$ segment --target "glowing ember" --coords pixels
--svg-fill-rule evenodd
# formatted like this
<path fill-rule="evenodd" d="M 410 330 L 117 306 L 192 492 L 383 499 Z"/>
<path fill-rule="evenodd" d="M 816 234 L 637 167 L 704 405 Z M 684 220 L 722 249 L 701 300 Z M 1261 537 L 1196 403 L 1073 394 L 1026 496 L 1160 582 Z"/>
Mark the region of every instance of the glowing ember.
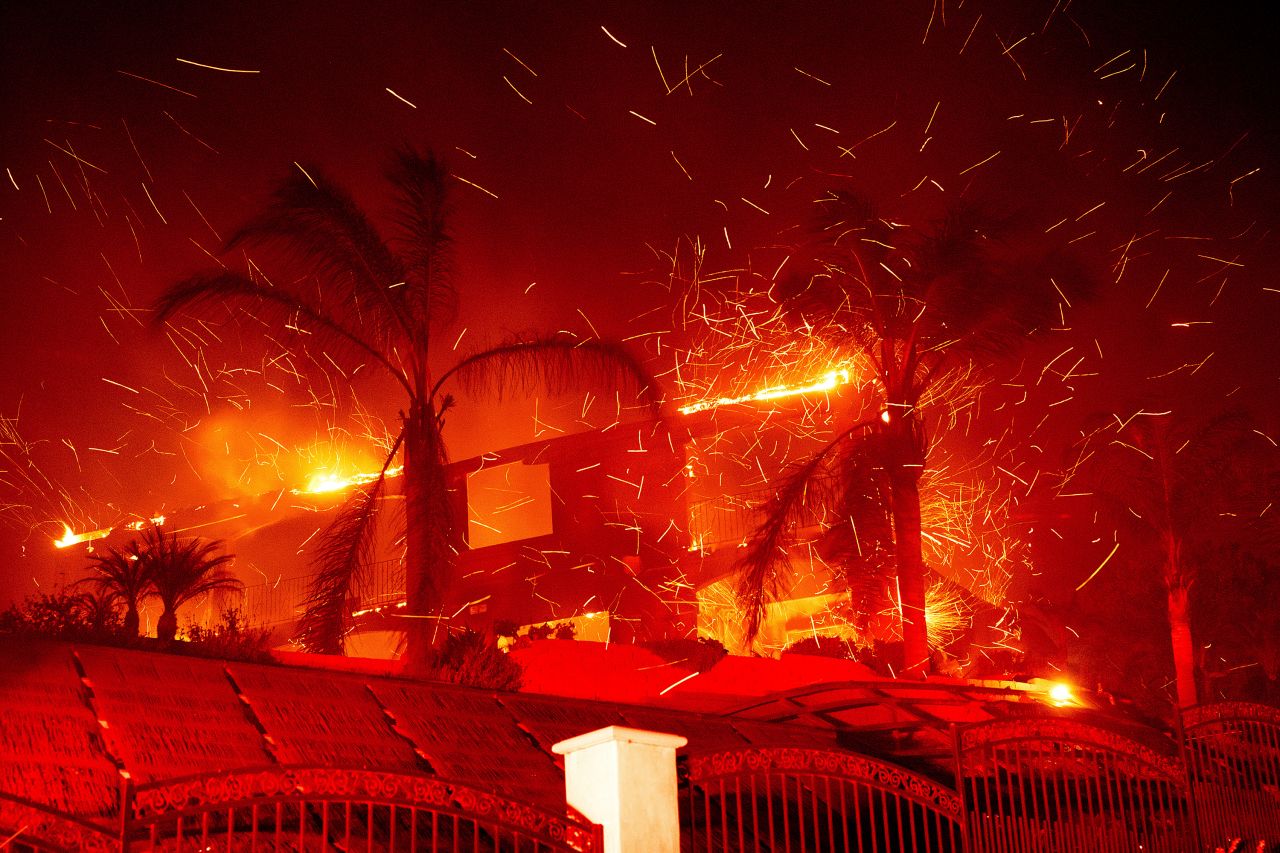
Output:
<path fill-rule="evenodd" d="M 737 397 L 723 397 L 713 400 L 704 401 L 680 408 L 679 412 L 686 415 L 722 406 L 748 402 L 757 402 L 831 391 L 839 386 L 850 382 L 849 369 L 841 368 L 828 372 L 818 379 L 806 385 L 800 386 L 781 385 L 768 387 L 754 393 Z"/>
<path fill-rule="evenodd" d="M 64 549 L 73 545 L 105 538 L 112 533 L 112 528 L 99 529 L 77 534 L 64 522 L 64 535 L 59 539 L 53 540 L 54 546 L 59 549 Z"/>

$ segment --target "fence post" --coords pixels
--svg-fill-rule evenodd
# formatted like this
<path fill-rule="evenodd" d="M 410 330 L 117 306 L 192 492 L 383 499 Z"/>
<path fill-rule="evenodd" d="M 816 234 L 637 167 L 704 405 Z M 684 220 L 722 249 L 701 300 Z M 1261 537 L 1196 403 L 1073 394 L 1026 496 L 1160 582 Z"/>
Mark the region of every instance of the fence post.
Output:
<path fill-rule="evenodd" d="M 1191 748 L 1187 741 L 1183 715 L 1184 708 L 1179 707 L 1174 710 L 1174 735 L 1176 739 L 1179 760 L 1181 764 L 1186 788 L 1187 811 L 1191 821 L 1192 836 L 1197 850 L 1205 850 L 1204 835 L 1201 827 L 1200 808 L 1195 783 L 1195 769 L 1191 756 Z"/>
<path fill-rule="evenodd" d="M 688 743 L 685 737 L 611 725 L 553 745 L 553 751 L 565 757 L 566 801 L 590 820 L 603 826 L 604 853 L 680 853 L 680 831 L 675 758 L 675 750 Z"/>
<path fill-rule="evenodd" d="M 970 833 L 970 804 L 968 800 L 962 759 L 963 755 L 960 730 L 957 724 L 952 723 L 950 727 L 955 788 L 960 804 L 960 810 L 961 850 L 965 853 L 978 853 L 976 841 L 976 833 Z"/>
<path fill-rule="evenodd" d="M 119 848 L 122 853 L 128 853 L 130 846 L 129 835 L 134 796 L 133 783 L 130 776 L 126 775 L 121 779 L 120 792 L 119 821 Z"/>

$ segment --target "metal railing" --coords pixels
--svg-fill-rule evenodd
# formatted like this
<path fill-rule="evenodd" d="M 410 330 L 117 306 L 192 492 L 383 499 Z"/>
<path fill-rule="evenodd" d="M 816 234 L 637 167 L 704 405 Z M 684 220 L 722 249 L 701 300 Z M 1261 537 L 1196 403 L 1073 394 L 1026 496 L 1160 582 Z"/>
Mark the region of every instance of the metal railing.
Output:
<path fill-rule="evenodd" d="M 567 807 L 561 814 L 440 777 L 366 770 L 274 765 L 135 785 L 126 779 L 121 788 L 121 816 L 115 827 L 68 817 L 0 794 L 0 849 L 43 851 L 164 851 L 168 850 L 307 851 L 311 850 L 378 851 L 471 851 L 475 853 L 597 853 L 603 849 L 602 829 Z"/>
<path fill-rule="evenodd" d="M 1280 839 L 1280 709 L 1245 703 L 1222 703 L 1183 711 L 1176 738 L 1147 728 L 1060 714 L 1005 718 L 952 729 L 954 787 L 881 758 L 865 756 L 847 749 L 755 746 L 708 753 L 693 752 L 684 762 L 679 805 L 684 851 L 966 851 L 972 853 L 1027 851 L 1194 851 L 1271 849 Z M 164 850 L 185 848 L 243 850 L 346 850 L 595 851 L 601 849 L 601 829 L 568 808 L 551 810 L 436 776 L 327 767 L 274 765 L 137 785 L 125 780 L 116 819 L 83 820 L 16 797 L 0 795 L 0 846 L 20 850 Z"/>
<path fill-rule="evenodd" d="M 602 849 L 600 828 L 576 815 L 555 813 L 450 780 L 430 776 L 351 769 L 272 766 L 126 787 L 121 849 L 180 849 L 189 844 L 199 849 L 296 850 L 435 851 L 440 849 L 542 853 L 561 850 L 594 853 Z"/>
<path fill-rule="evenodd" d="M 270 627 L 291 623 L 300 616 L 310 593 L 310 587 L 316 576 L 314 574 L 254 584 L 226 594 L 223 605 L 238 607 L 251 624 Z M 385 560 L 371 564 L 354 591 L 353 610 L 393 605 L 405 599 L 405 582 L 403 566 L 400 560 Z"/>
<path fill-rule="evenodd" d="M 996 720 L 956 731 L 956 784 L 965 807 L 968 850 L 995 853 L 1029 850 L 1046 851 L 1183 851 L 1195 849 L 1194 820 L 1176 745 L 1170 741 L 1160 750 L 1108 729 L 1063 717 L 1034 717 Z"/>
<path fill-rule="evenodd" d="M 960 850 L 962 842 L 960 798 L 949 788 L 890 763 L 845 751 L 779 747 L 728 751 L 689 758 L 686 796 L 682 800 L 683 849 L 690 851 L 888 851 L 893 850 L 934 851 Z"/>
<path fill-rule="evenodd" d="M 953 729 L 954 788 L 884 761 L 841 750 L 754 747 L 688 758 L 681 821 L 685 851 L 966 851 L 972 853 L 1039 851 L 1122 853 L 1133 851 L 1269 850 L 1280 841 L 1280 709 L 1244 703 L 1225 703 L 1184 711 L 1180 739 L 1140 727 L 1117 728 L 1063 715 L 1006 718 Z"/>
<path fill-rule="evenodd" d="M 1206 843 L 1226 848 L 1234 838 L 1280 841 L 1280 709 L 1244 702 L 1229 702 L 1186 709 L 1181 716 L 1183 752 L 1188 780 L 1196 807 L 1200 835 Z"/>
<path fill-rule="evenodd" d="M 776 487 L 766 486 L 747 491 L 724 495 L 690 503 L 688 507 L 688 529 L 691 542 L 703 550 L 715 550 L 719 547 L 732 546 L 748 542 L 755 534 L 765 515 L 766 508 L 775 495 Z M 825 513 L 820 507 L 814 506 L 801 511 L 798 521 L 799 528 L 808 528 L 821 524 Z M 814 488 L 829 489 L 832 483 L 828 478 L 814 484 Z"/>

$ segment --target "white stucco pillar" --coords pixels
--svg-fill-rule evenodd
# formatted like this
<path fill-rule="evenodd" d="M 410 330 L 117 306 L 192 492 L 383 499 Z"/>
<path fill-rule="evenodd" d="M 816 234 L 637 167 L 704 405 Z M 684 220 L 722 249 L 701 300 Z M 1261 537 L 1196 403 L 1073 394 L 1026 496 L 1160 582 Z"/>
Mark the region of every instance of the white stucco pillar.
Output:
<path fill-rule="evenodd" d="M 676 750 L 688 742 L 684 737 L 617 726 L 610 726 L 563 741 L 552 746 L 555 753 L 565 756 L 566 801 L 592 821 L 603 826 L 605 853 L 679 853 L 679 824 L 675 756 Z"/>

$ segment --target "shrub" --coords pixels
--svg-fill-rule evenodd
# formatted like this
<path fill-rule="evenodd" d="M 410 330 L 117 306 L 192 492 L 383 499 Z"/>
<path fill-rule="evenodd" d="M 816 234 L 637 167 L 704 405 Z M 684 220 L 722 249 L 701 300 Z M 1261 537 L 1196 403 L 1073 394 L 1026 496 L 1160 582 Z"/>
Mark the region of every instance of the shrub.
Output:
<path fill-rule="evenodd" d="M 178 645 L 188 647 L 183 650 L 204 657 L 267 663 L 273 662 L 270 652 L 270 629 L 251 627 L 238 608 L 227 608 L 221 615 L 220 621 L 208 629 L 196 624 L 190 625 L 186 632 L 188 643 Z"/>
<path fill-rule="evenodd" d="M 499 649 L 494 641 L 486 635 L 469 629 L 449 636 L 442 647 L 433 652 L 424 676 L 428 679 L 475 687 L 499 690 L 517 690 L 521 685 L 522 671 L 514 660 Z"/>
<path fill-rule="evenodd" d="M 111 598 L 63 590 L 52 593 L 40 593 L 25 599 L 21 605 L 14 605 L 0 615 L 0 633 L 30 635 L 69 640 L 121 640 L 123 626 L 122 615 Z"/>
<path fill-rule="evenodd" d="M 705 672 L 714 666 L 729 653 L 721 643 L 713 639 L 700 637 L 696 639 L 664 639 L 645 642 L 639 645 L 653 652 L 672 664 L 682 664 L 699 672 Z"/>

